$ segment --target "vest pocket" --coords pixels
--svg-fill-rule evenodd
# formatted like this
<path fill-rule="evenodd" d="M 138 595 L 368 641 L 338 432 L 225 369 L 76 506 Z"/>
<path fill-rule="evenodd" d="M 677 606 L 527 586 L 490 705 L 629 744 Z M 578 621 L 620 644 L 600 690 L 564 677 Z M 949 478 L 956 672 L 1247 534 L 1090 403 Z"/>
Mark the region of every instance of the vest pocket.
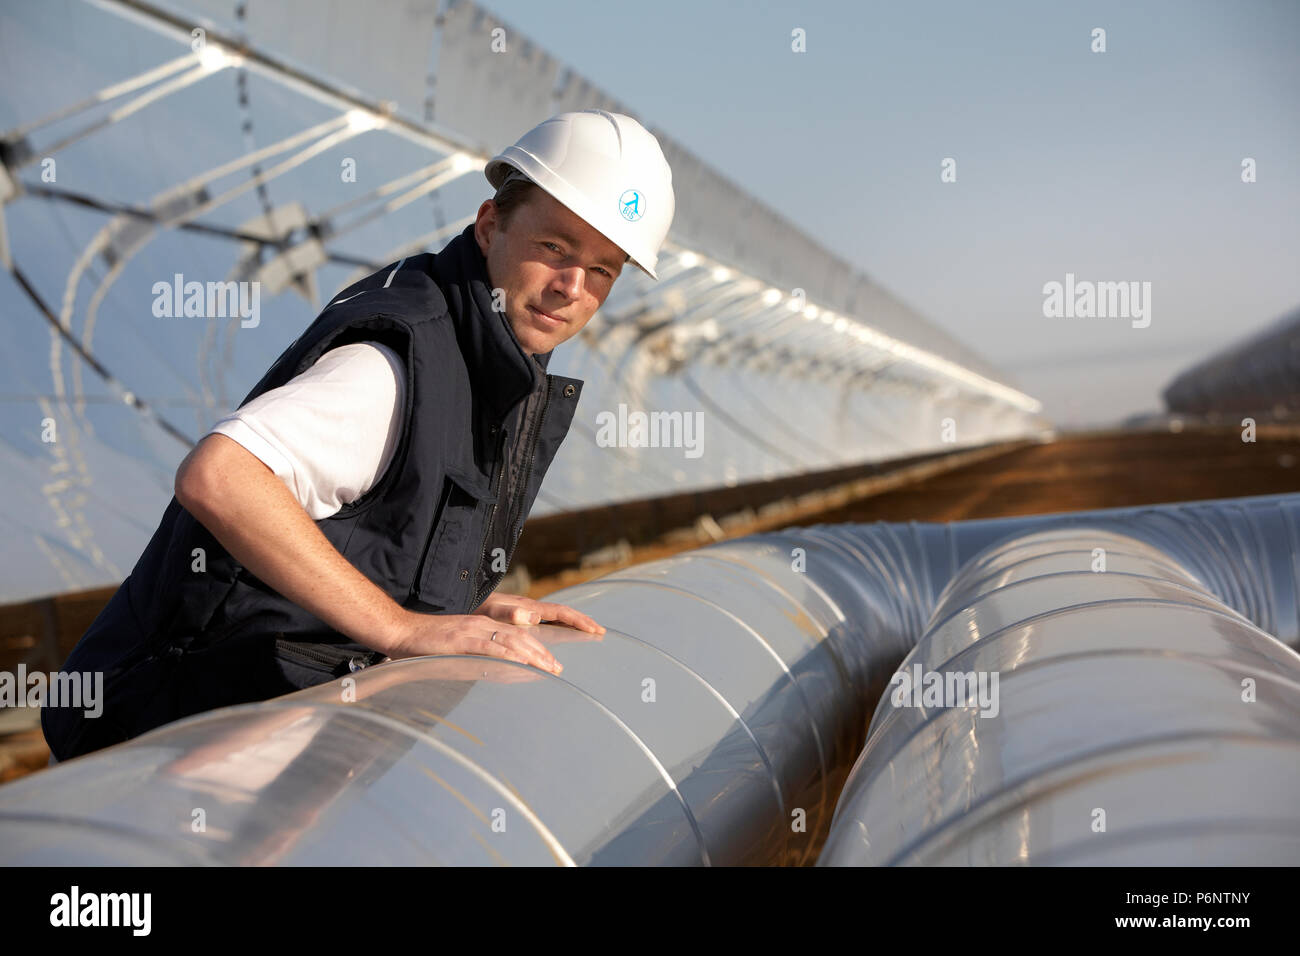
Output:
<path fill-rule="evenodd" d="M 459 609 L 474 585 L 479 558 L 484 517 L 497 497 L 491 492 L 488 479 L 475 471 L 448 467 L 444 488 L 445 502 L 429 540 L 419 578 L 418 597 L 421 602 L 444 609 Z"/>
<path fill-rule="evenodd" d="M 375 658 L 375 652 L 359 652 L 332 645 L 307 642 L 293 642 L 277 637 L 274 643 L 276 657 L 313 669 L 328 673 L 331 677 L 341 676 L 366 666 Z"/>

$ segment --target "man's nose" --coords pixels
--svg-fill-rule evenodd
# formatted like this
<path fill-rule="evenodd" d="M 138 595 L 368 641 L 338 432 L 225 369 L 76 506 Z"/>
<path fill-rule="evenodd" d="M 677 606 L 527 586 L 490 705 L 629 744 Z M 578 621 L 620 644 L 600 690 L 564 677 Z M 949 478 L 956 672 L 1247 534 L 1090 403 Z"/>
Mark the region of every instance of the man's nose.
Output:
<path fill-rule="evenodd" d="M 580 266 L 557 270 L 551 286 L 554 290 L 563 294 L 571 301 L 575 301 L 581 297 L 583 291 L 584 271 Z"/>

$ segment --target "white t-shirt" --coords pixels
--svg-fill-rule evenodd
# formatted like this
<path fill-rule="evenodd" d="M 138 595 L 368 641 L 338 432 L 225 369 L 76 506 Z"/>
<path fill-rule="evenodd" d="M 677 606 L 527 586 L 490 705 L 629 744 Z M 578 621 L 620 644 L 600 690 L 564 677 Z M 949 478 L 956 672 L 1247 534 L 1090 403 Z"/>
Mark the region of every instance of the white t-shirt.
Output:
<path fill-rule="evenodd" d="M 314 520 L 328 517 L 367 492 L 384 472 L 392 458 L 399 435 L 405 396 L 405 368 L 399 356 L 390 348 L 378 343 L 360 342 L 332 348 L 312 366 L 282 386 L 263 393 L 214 425 L 210 433 L 225 434 L 263 462 L 280 478 Z"/>

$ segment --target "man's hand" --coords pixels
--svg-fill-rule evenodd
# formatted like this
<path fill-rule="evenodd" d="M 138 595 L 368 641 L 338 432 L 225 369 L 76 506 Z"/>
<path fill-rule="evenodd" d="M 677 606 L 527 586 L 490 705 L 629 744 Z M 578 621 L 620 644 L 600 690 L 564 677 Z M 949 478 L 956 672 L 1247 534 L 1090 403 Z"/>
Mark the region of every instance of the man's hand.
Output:
<path fill-rule="evenodd" d="M 567 605 L 543 602 L 520 595 L 493 593 L 471 613 L 487 616 L 497 621 L 524 626 L 541 623 L 543 621 L 564 624 L 595 634 L 604 634 L 606 629 L 588 616 Z"/>
<path fill-rule="evenodd" d="M 391 634 L 388 655 L 392 659 L 429 655 L 468 654 L 496 657 L 530 665 L 557 675 L 563 668 L 545 646 L 526 629 L 479 614 L 461 615 L 437 615 L 405 611 L 405 617 Z"/>

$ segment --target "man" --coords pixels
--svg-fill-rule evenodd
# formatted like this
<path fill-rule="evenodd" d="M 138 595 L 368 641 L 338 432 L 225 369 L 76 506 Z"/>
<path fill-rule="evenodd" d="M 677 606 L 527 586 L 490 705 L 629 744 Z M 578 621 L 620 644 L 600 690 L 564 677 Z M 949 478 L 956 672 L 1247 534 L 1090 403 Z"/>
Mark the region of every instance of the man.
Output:
<path fill-rule="evenodd" d="M 104 706 L 97 720 L 70 708 L 46 708 L 41 722 L 54 757 L 61 760 L 116 743 L 181 717 L 222 706 L 270 698 L 383 661 L 430 654 L 478 654 L 560 672 L 550 651 L 523 626 L 547 619 L 601 634 L 603 627 L 571 607 L 495 593 L 525 520 L 575 412 L 582 381 L 545 372 L 553 348 L 577 334 L 605 300 L 628 260 L 651 276 L 674 212 L 671 172 L 654 137 L 629 116 L 589 110 L 557 114 L 489 162 L 484 173 L 498 193 L 480 206 L 476 221 L 438 253 L 405 258 L 345 289 L 280 357 L 239 406 L 195 446 L 176 474 L 175 495 L 137 565 L 71 653 L 64 672 L 104 672 Z"/>

